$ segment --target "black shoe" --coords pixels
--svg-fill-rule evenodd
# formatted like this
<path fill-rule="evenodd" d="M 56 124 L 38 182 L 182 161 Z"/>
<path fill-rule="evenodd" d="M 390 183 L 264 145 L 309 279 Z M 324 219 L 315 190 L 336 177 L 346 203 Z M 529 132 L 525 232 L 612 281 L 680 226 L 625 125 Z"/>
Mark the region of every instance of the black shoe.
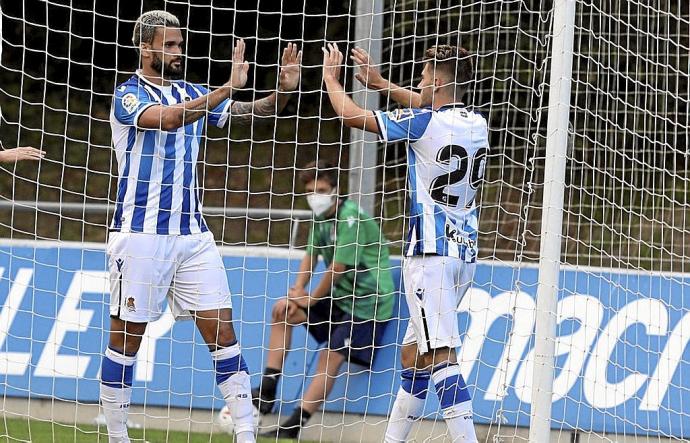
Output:
<path fill-rule="evenodd" d="M 280 438 L 293 439 L 297 439 L 299 435 L 300 431 L 300 427 L 296 425 L 289 427 L 283 427 L 282 425 L 277 428 L 271 431 L 260 434 L 261 437 L 274 438 L 272 439 Z"/>
<path fill-rule="evenodd" d="M 260 414 L 264 415 L 269 414 L 272 410 L 275 403 L 275 397 L 267 395 L 266 393 L 262 392 L 260 388 L 256 388 L 252 390 L 252 402 L 255 407 L 259 410 Z"/>

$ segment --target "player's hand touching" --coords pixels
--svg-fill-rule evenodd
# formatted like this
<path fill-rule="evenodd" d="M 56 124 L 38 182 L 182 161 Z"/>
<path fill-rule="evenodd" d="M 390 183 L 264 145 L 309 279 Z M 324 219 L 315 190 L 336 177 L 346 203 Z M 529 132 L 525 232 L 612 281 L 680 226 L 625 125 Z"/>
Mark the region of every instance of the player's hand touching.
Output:
<path fill-rule="evenodd" d="M 352 49 L 350 59 L 354 62 L 358 69 L 358 73 L 355 73 L 355 78 L 363 85 L 368 88 L 375 90 L 379 90 L 387 88 L 387 82 L 380 73 L 378 69 L 372 66 L 372 61 L 367 51 L 362 48 L 357 47 Z"/>
<path fill-rule="evenodd" d="M 233 90 L 243 88 L 246 84 L 248 77 L 249 64 L 245 59 L 245 43 L 243 39 L 239 39 L 236 44 L 233 51 L 230 85 Z"/>
<path fill-rule="evenodd" d="M 40 150 L 33 147 L 18 147 L 1 151 L 0 152 L 0 162 L 15 162 L 23 160 L 30 160 L 37 161 L 45 157 L 45 152 Z"/>
<path fill-rule="evenodd" d="M 302 55 L 302 51 L 298 49 L 297 45 L 293 43 L 288 43 L 287 47 L 284 49 L 281 60 L 281 66 L 279 76 L 279 87 L 281 91 L 288 92 L 292 92 L 298 87 L 300 78 L 300 67 Z"/>
<path fill-rule="evenodd" d="M 323 61 L 323 77 L 324 81 L 333 80 L 339 80 L 343 59 L 343 55 L 336 43 L 328 43 L 326 48 L 321 48 L 324 54 Z"/>

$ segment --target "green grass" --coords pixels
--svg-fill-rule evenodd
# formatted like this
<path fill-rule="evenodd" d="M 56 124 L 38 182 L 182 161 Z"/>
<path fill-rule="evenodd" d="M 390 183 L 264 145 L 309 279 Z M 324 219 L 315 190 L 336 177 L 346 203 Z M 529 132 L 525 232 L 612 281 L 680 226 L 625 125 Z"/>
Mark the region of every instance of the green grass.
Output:
<path fill-rule="evenodd" d="M 82 443 L 107 443 L 108 439 L 104 428 L 90 425 L 71 425 L 31 419 L 8 419 L 3 417 L 0 421 L 0 442 L 65 443 L 69 442 Z M 172 443 L 228 443 L 234 441 L 231 435 L 219 433 L 210 434 L 200 433 L 189 433 L 181 431 L 145 430 L 144 429 L 130 430 L 130 437 L 133 442 L 147 441 L 153 443 L 167 442 Z M 256 442 L 261 443 L 275 442 L 277 440 L 260 438 Z M 282 439 L 278 442 L 291 442 L 291 440 Z"/>

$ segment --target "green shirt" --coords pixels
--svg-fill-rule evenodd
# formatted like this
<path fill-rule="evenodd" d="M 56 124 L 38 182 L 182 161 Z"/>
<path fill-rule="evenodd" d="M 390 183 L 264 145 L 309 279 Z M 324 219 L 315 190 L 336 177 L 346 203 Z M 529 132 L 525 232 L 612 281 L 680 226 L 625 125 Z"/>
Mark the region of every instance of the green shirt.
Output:
<path fill-rule="evenodd" d="M 362 320 L 375 319 L 381 321 L 390 319 L 393 313 L 394 297 L 394 287 L 387 243 L 377 223 L 356 204 L 349 200 L 344 200 L 339 206 L 336 216 L 325 219 L 318 218 L 314 221 L 308 238 L 307 253 L 313 256 L 321 256 L 328 268 L 334 262 L 347 266 L 346 271 L 335 284 L 331 294 L 335 304 L 344 311 Z"/>

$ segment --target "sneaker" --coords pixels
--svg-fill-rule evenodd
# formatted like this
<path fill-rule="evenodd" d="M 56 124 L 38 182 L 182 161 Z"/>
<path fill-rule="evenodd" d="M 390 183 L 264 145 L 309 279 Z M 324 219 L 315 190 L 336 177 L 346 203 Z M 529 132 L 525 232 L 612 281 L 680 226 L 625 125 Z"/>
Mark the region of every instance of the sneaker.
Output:
<path fill-rule="evenodd" d="M 268 395 L 260 390 L 260 388 L 256 388 L 252 390 L 252 402 L 259 411 L 261 415 L 265 415 L 271 412 L 276 401 L 274 396 Z"/>

